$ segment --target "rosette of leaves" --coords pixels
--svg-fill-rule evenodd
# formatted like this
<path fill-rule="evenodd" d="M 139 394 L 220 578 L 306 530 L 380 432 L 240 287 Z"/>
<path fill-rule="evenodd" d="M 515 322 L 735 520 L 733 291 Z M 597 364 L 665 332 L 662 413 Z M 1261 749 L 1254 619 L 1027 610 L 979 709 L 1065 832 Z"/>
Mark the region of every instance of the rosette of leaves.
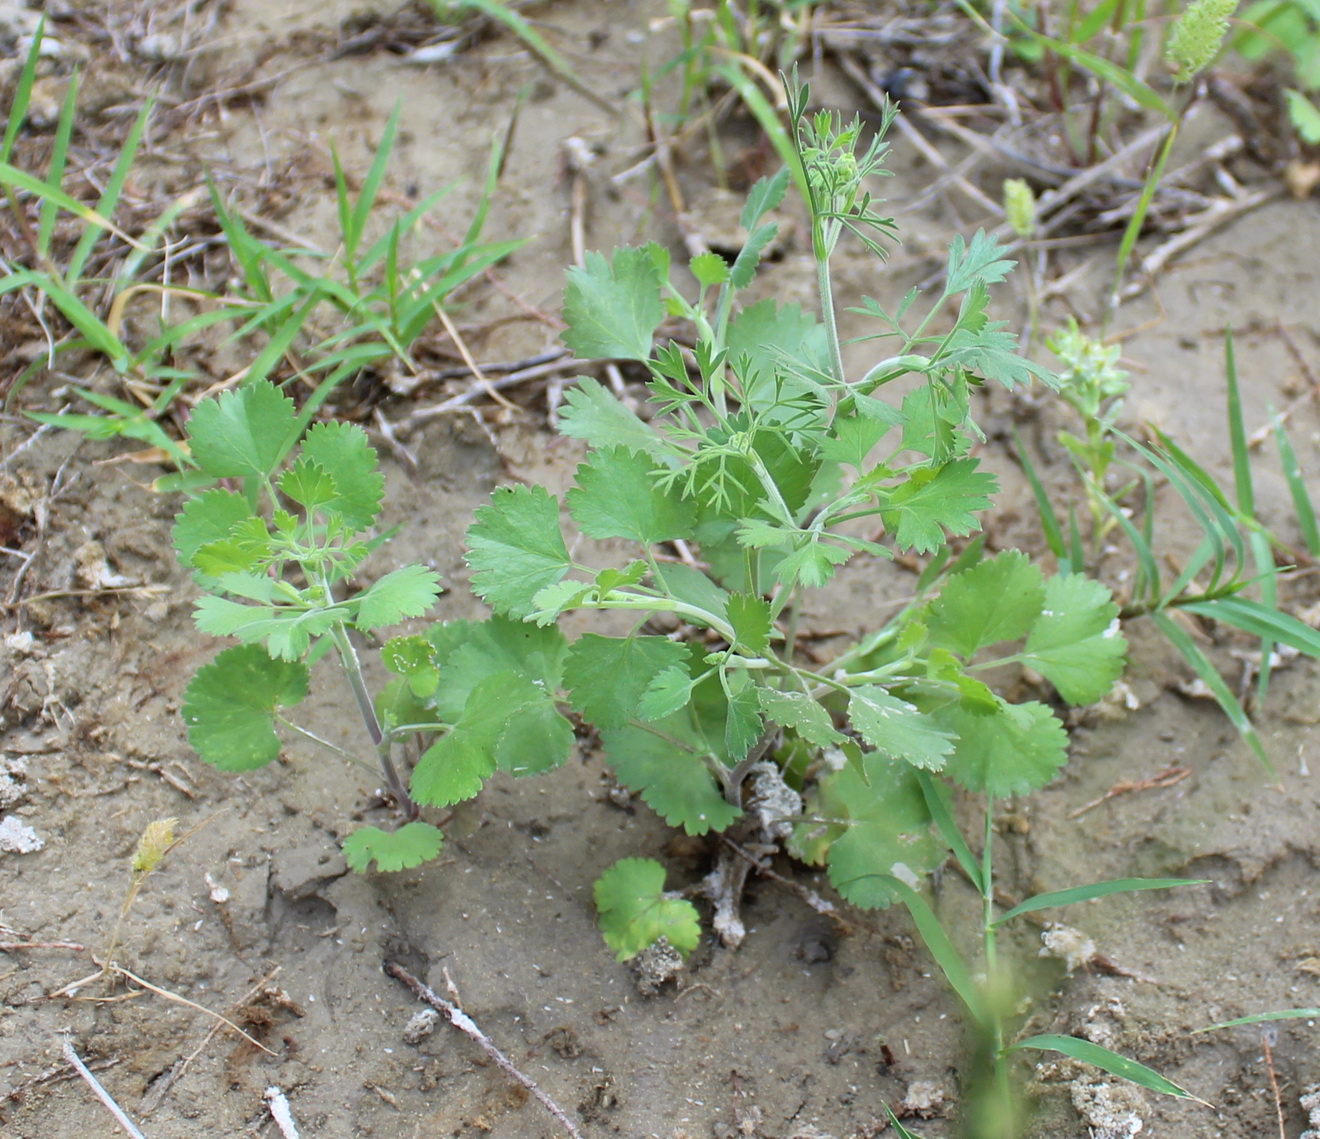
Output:
<path fill-rule="evenodd" d="M 406 815 L 415 816 L 416 808 L 395 772 L 390 752 L 399 737 L 380 728 L 348 631 L 371 633 L 425 613 L 439 596 L 439 576 L 422 565 L 400 566 L 361 590 L 351 587 L 355 573 L 382 538 L 368 536 L 380 510 L 384 481 L 363 429 L 344 423 L 317 424 L 306 431 L 292 401 L 264 380 L 198 404 L 189 422 L 188 447 L 197 471 L 188 477 L 192 497 L 176 520 L 172 537 L 181 562 L 193 569 L 202 592 L 194 616 L 201 632 L 238 641 L 200 669 L 187 687 L 182 711 L 192 745 L 204 760 L 225 771 L 258 769 L 279 756 L 282 710 L 302 702 L 309 688 L 308 661 L 331 645 L 337 650 L 391 792 Z M 364 827 L 344 844 L 349 864 L 363 870 L 373 859 L 382 870 L 408 868 L 435 856 L 442 840 L 437 829 L 414 818 L 394 833 Z"/>

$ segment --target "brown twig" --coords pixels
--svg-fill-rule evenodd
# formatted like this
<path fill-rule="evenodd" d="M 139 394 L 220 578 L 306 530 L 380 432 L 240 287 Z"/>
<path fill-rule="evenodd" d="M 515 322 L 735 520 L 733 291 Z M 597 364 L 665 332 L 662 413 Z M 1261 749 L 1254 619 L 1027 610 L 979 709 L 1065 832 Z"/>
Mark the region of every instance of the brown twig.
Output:
<path fill-rule="evenodd" d="M 1271 1088 L 1275 1104 L 1279 1133 L 1279 1139 L 1287 1139 L 1281 1093 L 1272 1056 L 1272 1037 L 1277 1041 L 1277 1031 L 1273 1027 L 1262 1030 L 1262 1044 Z"/>
<path fill-rule="evenodd" d="M 542 1105 L 568 1132 L 572 1139 L 582 1139 L 581 1133 L 565 1113 L 534 1081 L 519 1070 L 489 1038 L 459 1005 L 440 996 L 396 962 L 386 961 L 383 967 L 386 974 L 400 981 L 420 1000 L 447 1016 L 452 1024 L 480 1046 L 485 1053 L 498 1067 L 532 1094 Z"/>
<path fill-rule="evenodd" d="M 1192 773 L 1190 768 L 1177 765 L 1171 765 L 1150 778 L 1136 781 L 1119 781 L 1104 794 L 1092 801 L 1069 813 L 1068 818 L 1075 819 L 1113 798 L 1130 793 L 1170 787 L 1180 782 Z"/>

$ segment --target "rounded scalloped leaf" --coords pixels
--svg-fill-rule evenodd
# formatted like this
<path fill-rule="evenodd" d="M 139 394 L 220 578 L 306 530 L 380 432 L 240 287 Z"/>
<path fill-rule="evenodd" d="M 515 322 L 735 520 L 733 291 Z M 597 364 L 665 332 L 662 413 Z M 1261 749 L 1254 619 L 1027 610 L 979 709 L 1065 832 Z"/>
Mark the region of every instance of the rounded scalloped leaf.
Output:
<path fill-rule="evenodd" d="M 189 740 L 203 760 L 225 771 L 243 771 L 259 768 L 279 756 L 280 741 L 274 730 L 275 709 L 301 703 L 308 691 L 308 670 L 300 661 L 274 660 L 259 645 L 243 645 L 225 650 L 197 672 L 187 689 L 181 714 L 187 725 Z"/>
<path fill-rule="evenodd" d="M 411 821 L 391 833 L 372 826 L 359 828 L 344 841 L 342 848 L 345 860 L 350 869 L 365 874 L 374 860 L 379 871 L 390 872 L 414 868 L 435 858 L 442 848 L 443 836 L 439 829 L 422 821 Z"/>
<path fill-rule="evenodd" d="M 593 892 L 603 937 L 620 962 L 628 960 L 663 938 L 684 956 L 695 950 L 700 938 L 699 914 L 692 903 L 684 899 L 667 896 L 664 891 L 665 868 L 652 859 L 632 858 L 618 861 L 596 880 Z"/>
<path fill-rule="evenodd" d="M 298 425 L 293 402 L 272 383 L 261 381 L 198 403 L 188 423 L 189 442 L 192 458 L 205 473 L 215 478 L 258 476 L 268 475 L 278 467 L 297 441 Z"/>

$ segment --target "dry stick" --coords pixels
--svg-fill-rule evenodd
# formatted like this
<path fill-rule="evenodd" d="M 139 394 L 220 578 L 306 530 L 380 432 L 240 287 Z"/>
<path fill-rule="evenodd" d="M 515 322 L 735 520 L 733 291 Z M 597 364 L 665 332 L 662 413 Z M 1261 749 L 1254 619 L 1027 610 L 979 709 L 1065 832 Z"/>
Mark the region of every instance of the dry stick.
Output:
<path fill-rule="evenodd" d="M 61 1054 L 87 1084 L 124 1130 L 133 1139 L 146 1139 L 142 1132 L 138 1129 L 77 1055 L 69 1038 L 65 1036 Z"/>
<path fill-rule="evenodd" d="M 499 393 L 477 363 L 447 312 L 439 302 L 433 301 L 432 306 L 458 352 L 481 388 L 489 397 L 509 411 L 520 411 L 518 407 Z"/>
<path fill-rule="evenodd" d="M 496 1065 L 533 1095 L 558 1122 L 565 1127 L 572 1139 L 583 1139 L 581 1133 L 558 1105 L 532 1080 L 517 1068 L 513 1064 L 457 1004 L 439 996 L 432 989 L 395 962 L 386 961 L 383 966 L 385 972 L 405 985 L 423 1002 L 446 1015 L 452 1024 L 478 1044 Z"/>
<path fill-rule="evenodd" d="M 181 1079 L 187 1069 L 208 1046 L 213 1038 L 224 1025 L 217 1020 L 212 1026 L 195 1049 L 178 1063 L 169 1074 L 153 1085 L 149 1096 L 145 1099 L 141 1109 L 144 1115 L 150 1115 L 159 1105 L 175 1083 Z M 246 993 L 231 1007 L 240 1009 L 258 996 L 278 975 L 282 970 L 282 966 L 277 966 Z"/>
<path fill-rule="evenodd" d="M 181 1004 L 212 1017 L 237 1033 L 258 1049 L 272 1056 L 277 1055 L 273 1050 L 262 1044 L 236 1024 L 222 1015 L 177 994 L 149 982 L 120 965 L 111 965 L 109 971 L 127 977 L 144 988 L 167 999 Z"/>
<path fill-rule="evenodd" d="M 1320 400 L 1320 378 L 1302 354 L 1299 347 L 1282 320 L 1278 319 L 1276 323 L 1276 332 L 1283 341 L 1289 354 L 1303 373 L 1309 386 L 1309 390 L 1289 403 L 1277 417 L 1277 423 L 1282 424 L 1287 423 L 1298 409 L 1312 399 Z M 1276 421 L 1272 420 L 1263 425 L 1248 437 L 1247 445 L 1249 449 L 1258 449 L 1273 433 Z"/>
<path fill-rule="evenodd" d="M 1120 294 L 1120 299 L 1127 300 L 1140 295 L 1150 288 L 1154 278 L 1171 260 L 1230 222 L 1264 204 L 1283 196 L 1286 191 L 1284 186 L 1278 185 L 1248 194 L 1243 197 L 1217 203 L 1192 220 L 1193 224 L 1152 251 L 1140 264 L 1138 278 L 1127 285 Z"/>
<path fill-rule="evenodd" d="M 69 950 L 77 952 L 85 951 L 85 946 L 76 942 L 60 941 L 41 942 L 33 941 L 0 941 L 0 951 L 7 952 L 34 950 Z"/>
<path fill-rule="evenodd" d="M 1148 779 L 1136 781 L 1121 781 L 1117 783 L 1101 796 L 1069 813 L 1068 818 L 1075 819 L 1107 801 L 1121 795 L 1136 792 L 1170 787 L 1188 777 L 1192 772 L 1191 768 L 1175 765 L 1171 765 Z"/>
<path fill-rule="evenodd" d="M 1272 1055 L 1272 1036 L 1277 1040 L 1277 1030 L 1271 1027 L 1262 1030 L 1262 1043 L 1271 1087 L 1275 1104 L 1279 1131 L 1279 1139 L 1287 1139 L 1281 1094 Z"/>
<path fill-rule="evenodd" d="M 397 432 L 405 435 L 417 425 L 427 420 L 463 409 L 487 393 L 484 387 L 474 384 L 471 388 L 436 405 L 415 410 L 394 425 Z M 580 368 L 583 362 L 572 359 L 559 359 L 504 376 L 497 380 L 487 380 L 489 387 L 501 390 L 541 377 Z"/>

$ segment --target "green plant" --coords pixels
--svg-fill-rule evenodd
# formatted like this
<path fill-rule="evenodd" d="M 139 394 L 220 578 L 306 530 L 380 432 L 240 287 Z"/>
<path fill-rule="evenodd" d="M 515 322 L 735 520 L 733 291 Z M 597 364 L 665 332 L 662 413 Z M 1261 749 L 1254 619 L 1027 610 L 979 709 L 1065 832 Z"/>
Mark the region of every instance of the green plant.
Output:
<path fill-rule="evenodd" d="M 127 437 L 154 445 L 183 467 L 187 457 L 160 422 L 198 374 L 180 358 L 204 330 L 226 324 L 233 338 L 262 340 L 242 378 L 248 383 L 267 378 L 285 363 L 315 382 L 314 403 L 322 402 L 343 379 L 391 358 L 414 370 L 413 349 L 452 292 L 523 244 L 520 240 L 480 242 L 502 159 L 502 142 L 494 142 L 482 199 L 457 249 L 411 262 L 404 255 L 408 235 L 449 191 L 430 194 L 369 243 L 367 237 L 398 128 L 399 109 L 392 115 L 356 197 L 336 153 L 333 157 L 341 243 L 333 256 L 310 248 L 279 249 L 257 238 L 211 185 L 215 215 L 243 283 L 235 293 L 222 294 L 143 279 L 167 232 L 196 195 L 178 197 L 135 239 L 112 223 L 149 122 L 153 104 L 148 100 L 132 125 L 94 210 L 64 190 L 69 142 L 76 126 L 78 75 L 73 76 L 58 120 L 48 170 L 41 178 L 9 163 L 30 103 L 41 39 L 38 31 L 19 78 L 0 150 L 0 183 L 25 244 L 26 265 L 0 260 L 0 294 L 27 289 L 50 303 L 68 323 L 72 335 L 48 331 L 49 349 L 15 378 L 6 397 L 11 403 L 31 377 L 64 355 L 87 352 L 111 366 L 127 399 L 84 384 L 72 390 L 103 413 L 31 413 L 34 419 L 96 438 Z M 157 294 L 162 302 L 152 335 L 133 337 L 125 327 L 130 305 L 144 294 Z M 57 262 L 60 211 L 76 216 L 84 227 L 61 264 Z M 199 311 L 183 319 L 171 319 L 168 302 L 173 298 Z M 108 278 L 87 275 L 94 253 L 114 269 Z M 336 314 L 328 329 L 322 319 L 326 307 Z M 125 248 L 101 248 L 109 237 Z M 37 202 L 34 227 L 27 201 Z M 97 297 L 110 296 L 102 316 Z"/>
<path fill-rule="evenodd" d="M 198 671 L 186 690 L 182 712 L 193 748 L 208 762 L 223 770 L 244 771 L 264 766 L 279 755 L 278 722 L 357 763 L 355 756 L 289 721 L 280 710 L 299 704 L 309 689 L 309 662 L 333 646 L 376 755 L 390 795 L 407 822 L 392 834 L 367 826 L 345 842 L 345 856 L 354 868 L 363 869 L 374 859 L 383 870 L 414 866 L 439 852 L 440 831 L 417 819 L 418 809 L 395 765 L 396 748 L 438 730 L 428 716 L 417 718 L 415 697 L 433 690 L 437 679 L 426 642 L 416 637 L 394 638 L 381 648 L 384 665 L 399 678 L 372 699 L 352 638 L 425 613 L 439 594 L 438 577 L 420 564 L 397 568 L 364 589 L 351 589 L 351 578 L 380 540 L 365 537 L 379 512 L 384 482 L 364 432 L 354 424 L 317 424 L 303 434 L 309 412 L 298 415 L 291 400 L 262 380 L 198 405 L 189 421 L 189 453 L 208 489 L 194 479 L 192 496 L 175 523 L 173 540 L 181 562 L 193 569 L 202 592 L 195 618 L 201 632 L 240 640 Z M 231 480 L 233 488 L 213 484 Z"/>
<path fill-rule="evenodd" d="M 1306 550 L 1294 550 L 1258 517 L 1251 460 L 1240 397 L 1232 334 L 1226 334 L 1227 418 L 1234 477 L 1232 494 L 1221 487 L 1211 473 L 1165 433 L 1153 428 L 1154 441 L 1144 445 L 1115 426 L 1125 378 L 1117 366 L 1117 351 L 1071 329 L 1053 340 L 1056 353 L 1065 361 L 1062 394 L 1082 419 L 1086 437 L 1060 433 L 1086 486 L 1091 511 L 1095 552 L 1108 534 L 1122 532 L 1136 561 L 1123 608 L 1124 618 L 1150 617 L 1170 644 L 1181 654 L 1266 768 L 1273 769 L 1243 704 L 1176 616 L 1178 612 L 1226 625 L 1260 638 L 1261 663 L 1257 680 L 1256 699 L 1264 699 L 1271 674 L 1271 652 L 1281 644 L 1320 660 L 1320 633 L 1278 607 L 1280 567 L 1316 557 L 1320 544 L 1315 511 L 1293 448 L 1281 421 L 1274 420 L 1274 435 Z M 1158 478 L 1172 490 L 1201 531 L 1201 540 L 1172 579 L 1164 572 L 1156 538 Z M 1064 570 L 1098 569 L 1099 553 L 1088 559 L 1076 517 L 1070 517 L 1067 534 L 1024 448 L 1018 450 L 1034 492 L 1046 540 Z M 1113 464 L 1125 468 L 1132 478 L 1121 490 L 1105 486 L 1105 475 Z M 1243 595 L 1255 589 L 1257 599 Z"/>
<path fill-rule="evenodd" d="M 589 378 L 568 392 L 559 429 L 589 446 L 564 503 L 585 538 L 626 544 L 631 554 L 601 570 L 568 553 L 557 500 L 539 486 L 502 488 L 478 513 L 467 537 L 473 589 L 497 612 L 474 650 L 471 625 L 441 626 L 430 635 L 441 677 L 506 667 L 502 688 L 520 678 L 562 692 L 576 714 L 596 727 L 617 777 L 670 823 L 696 835 L 748 825 L 754 816 L 804 861 L 824 865 L 845 899 L 869 908 L 903 900 L 967 1008 L 975 1031 L 991 1033 L 995 1088 L 1003 1089 L 1013 1049 L 1057 1047 L 1169 1091 L 1152 1072 L 1076 1040 L 1009 1040 L 1006 1013 L 993 1013 L 919 893 L 921 880 L 954 850 L 984 898 L 983 942 L 992 974 L 997 927 L 1029 909 L 1172 883 L 1112 882 L 1042 898 L 996 918 L 989 847 L 975 860 L 951 819 L 955 790 L 985 797 L 988 819 L 997 798 L 1043 786 L 1066 760 L 1065 729 L 1044 702 L 1008 703 L 985 682 L 999 669 L 1028 665 L 1071 704 L 1101 699 L 1123 669 L 1125 646 L 1108 589 L 1076 572 L 1049 577 L 1017 551 L 986 558 L 978 540 L 954 557 L 947 538 L 976 532 L 996 485 L 970 450 L 977 435 L 970 393 L 987 379 L 1010 388 L 1050 374 L 1017 356 L 1013 339 L 986 316 L 990 290 L 1013 266 L 986 234 L 951 244 L 944 287 L 909 331 L 914 291 L 892 315 L 869 298 L 858 311 L 880 327 L 868 340 L 893 340 L 893 353 L 849 380 L 837 328 L 829 260 L 846 231 L 877 253 L 894 224 L 880 214 L 863 180 L 881 170 L 885 144 L 829 113 L 807 114 L 808 90 L 790 84 L 790 123 L 810 217 L 821 304 L 820 320 L 794 305 L 738 303 L 774 230 L 764 219 L 786 192 L 788 171 L 753 187 L 742 218 L 748 240 L 732 264 L 710 254 L 691 259 L 695 300 L 673 283 L 668 253 L 656 245 L 592 255 L 568 276 L 565 343 L 582 357 L 630 360 L 645 368 L 653 415 L 644 420 Z M 899 551 L 932 555 L 911 602 L 827 663 L 806 662 L 797 651 L 799 615 L 807 598 L 855 555 L 887 559 Z M 596 887 L 603 933 L 622 959 L 663 937 L 682 952 L 696 945 L 696 911 L 686 899 L 665 891 L 662 866 L 632 858 L 607 870 Z M 632 625 L 622 636 L 587 632 L 568 644 L 555 627 L 565 612 L 608 611 Z M 473 792 L 450 774 L 417 769 L 414 796 L 445 803 Z M 692 326 L 694 348 L 654 340 L 667 315 Z M 493 696 L 471 682 L 463 717 L 490 716 Z M 766 785 L 802 809 L 765 812 Z M 883 398 L 900 377 L 917 382 L 902 398 Z M 949 301 L 958 307 L 950 326 L 932 331 Z M 484 771 L 499 763 L 487 744 Z"/>
<path fill-rule="evenodd" d="M 1320 89 L 1320 8 L 1303 0 L 1258 0 L 1244 8 L 1240 18 L 1242 29 L 1233 39 L 1232 48 L 1244 59 L 1255 62 L 1277 54 L 1285 55 L 1291 64 L 1295 85 L 1284 91 L 1290 121 L 1304 142 L 1310 145 L 1320 144 L 1320 109 L 1316 108 L 1313 98 Z"/>

